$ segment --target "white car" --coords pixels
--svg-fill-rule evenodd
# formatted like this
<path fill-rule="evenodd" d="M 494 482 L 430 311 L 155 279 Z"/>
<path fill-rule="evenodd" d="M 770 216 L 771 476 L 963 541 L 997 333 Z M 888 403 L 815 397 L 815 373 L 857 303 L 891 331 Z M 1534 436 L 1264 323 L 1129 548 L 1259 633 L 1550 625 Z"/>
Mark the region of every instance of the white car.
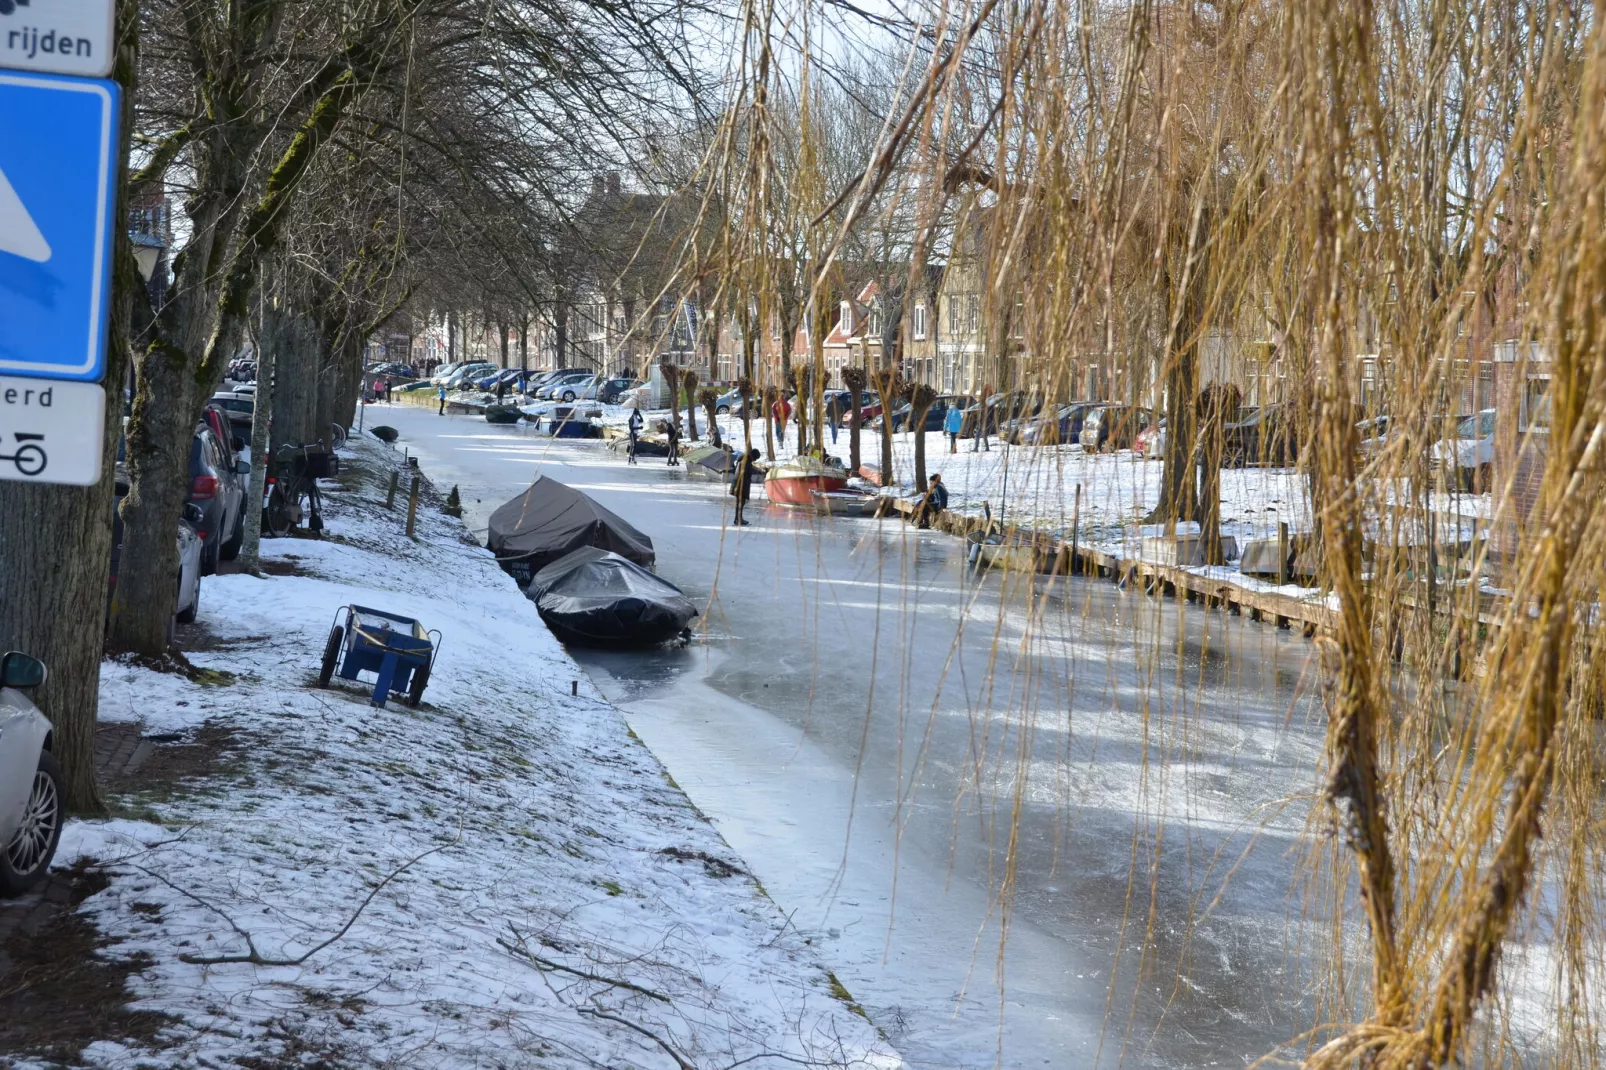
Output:
<path fill-rule="evenodd" d="M 199 606 L 203 541 L 194 525 L 202 521 L 200 510 L 192 505 L 186 505 L 184 518 L 179 523 L 177 540 L 180 568 L 179 590 L 175 620 L 180 623 L 190 623 L 195 621 Z"/>
<path fill-rule="evenodd" d="M 1470 489 L 1476 485 L 1487 488 L 1489 474 L 1494 458 L 1494 443 L 1496 423 L 1496 409 L 1485 409 L 1459 421 L 1452 436 L 1435 443 L 1432 448 L 1432 456 L 1435 466 L 1452 470 L 1460 483 Z"/>
<path fill-rule="evenodd" d="M 66 815 L 65 783 L 59 766 L 51 753 L 53 741 L 51 722 L 20 692 L 43 684 L 47 672 L 42 662 L 19 652 L 8 652 L 0 660 L 0 895 L 17 895 L 29 889 L 44 876 L 54 856 Z"/>

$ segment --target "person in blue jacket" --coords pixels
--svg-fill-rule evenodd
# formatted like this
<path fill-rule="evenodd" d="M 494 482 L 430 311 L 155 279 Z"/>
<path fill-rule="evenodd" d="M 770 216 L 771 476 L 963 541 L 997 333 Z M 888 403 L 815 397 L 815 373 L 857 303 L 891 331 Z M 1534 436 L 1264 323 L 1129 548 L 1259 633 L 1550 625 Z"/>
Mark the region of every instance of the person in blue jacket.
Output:
<path fill-rule="evenodd" d="M 447 396 L 447 389 L 444 383 L 438 387 L 439 409 L 437 414 L 444 414 L 444 412 Z"/>
<path fill-rule="evenodd" d="M 950 453 L 957 453 L 957 442 L 962 429 L 963 415 L 961 408 L 956 404 L 951 404 L 947 409 L 944 424 L 944 430 L 950 441 Z"/>
<path fill-rule="evenodd" d="M 933 473 L 930 478 L 927 491 L 917 511 L 917 523 L 919 528 L 925 529 L 931 527 L 931 522 L 947 508 L 948 500 L 948 493 L 940 475 Z"/>

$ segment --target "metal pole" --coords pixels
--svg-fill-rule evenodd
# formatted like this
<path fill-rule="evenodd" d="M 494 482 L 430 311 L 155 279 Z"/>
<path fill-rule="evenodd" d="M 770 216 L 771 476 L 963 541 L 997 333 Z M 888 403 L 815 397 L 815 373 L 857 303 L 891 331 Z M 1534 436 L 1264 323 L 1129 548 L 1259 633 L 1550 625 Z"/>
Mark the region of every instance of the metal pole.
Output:
<path fill-rule="evenodd" d="M 406 533 L 409 537 L 413 536 L 415 531 L 417 507 L 420 487 L 420 477 L 416 475 L 412 478 L 409 495 L 408 512 L 406 526 Z"/>
<path fill-rule="evenodd" d="M 389 481 L 385 506 L 388 511 L 394 507 L 394 500 L 397 492 L 399 480 L 399 472 L 392 471 Z"/>

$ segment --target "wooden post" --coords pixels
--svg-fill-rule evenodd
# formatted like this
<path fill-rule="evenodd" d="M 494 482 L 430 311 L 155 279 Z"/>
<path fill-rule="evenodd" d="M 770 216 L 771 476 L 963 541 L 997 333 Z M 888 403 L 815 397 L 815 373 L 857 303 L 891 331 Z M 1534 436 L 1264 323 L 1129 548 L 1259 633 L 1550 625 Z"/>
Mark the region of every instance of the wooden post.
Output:
<path fill-rule="evenodd" d="M 1079 482 L 1076 487 L 1073 505 L 1073 517 L 1071 547 L 1069 570 L 1070 574 L 1077 574 L 1079 570 L 1078 559 L 1079 547 L 1079 520 L 1080 502 L 1082 494 L 1082 486 Z"/>
<path fill-rule="evenodd" d="M 393 509 L 395 496 L 398 488 L 399 476 L 399 471 L 392 471 L 390 476 L 385 506 L 387 510 Z"/>
<path fill-rule="evenodd" d="M 1288 523 L 1279 520 L 1278 527 L 1278 566 L 1277 577 L 1279 586 L 1287 585 L 1290 579 L 1289 574 L 1288 556 L 1289 550 L 1289 538 Z"/>
<path fill-rule="evenodd" d="M 406 527 L 406 533 L 409 537 L 413 536 L 415 531 L 417 507 L 420 487 L 420 477 L 416 475 L 412 478 L 409 495 L 408 508 Z"/>

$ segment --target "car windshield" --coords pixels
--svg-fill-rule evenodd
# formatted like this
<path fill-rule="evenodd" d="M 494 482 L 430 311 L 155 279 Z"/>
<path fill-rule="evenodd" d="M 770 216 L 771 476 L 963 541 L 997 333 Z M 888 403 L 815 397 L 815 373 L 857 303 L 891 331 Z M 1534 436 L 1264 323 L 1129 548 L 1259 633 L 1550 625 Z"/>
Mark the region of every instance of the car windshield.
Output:
<path fill-rule="evenodd" d="M 1493 410 L 1487 410 L 1464 418 L 1457 426 L 1456 437 L 1463 439 L 1477 439 L 1487 437 L 1493 434 L 1495 414 Z"/>

